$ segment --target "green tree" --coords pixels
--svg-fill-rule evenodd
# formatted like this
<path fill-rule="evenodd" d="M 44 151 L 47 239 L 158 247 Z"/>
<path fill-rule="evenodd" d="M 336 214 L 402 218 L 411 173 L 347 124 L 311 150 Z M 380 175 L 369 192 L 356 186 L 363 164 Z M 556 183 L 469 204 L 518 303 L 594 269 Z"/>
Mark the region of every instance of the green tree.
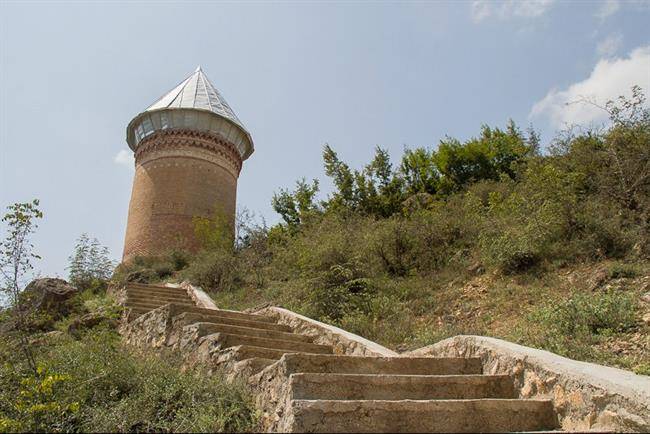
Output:
<path fill-rule="evenodd" d="M 464 143 L 452 138 L 447 138 L 441 142 L 435 156 L 436 166 L 443 178 L 442 187 L 447 193 L 458 191 L 472 183 L 483 180 L 498 180 L 503 173 L 514 179 L 516 170 L 516 164 L 535 154 L 539 138 L 534 134 L 528 139 L 511 120 L 504 131 L 498 128 L 491 128 L 487 125 L 483 125 L 480 136 Z"/>
<path fill-rule="evenodd" d="M 39 209 L 39 200 L 35 198 L 32 202 L 18 203 L 8 206 L 8 211 L 1 220 L 8 226 L 8 233 L 2 244 L 0 254 L 0 268 L 3 277 L 2 288 L 3 294 L 8 297 L 10 306 L 18 336 L 19 346 L 25 357 L 27 363 L 33 374 L 37 376 L 37 368 L 33 352 L 29 343 L 27 335 L 27 312 L 21 294 L 26 276 L 33 268 L 32 260 L 41 258 L 34 251 L 33 245 L 30 238 L 38 227 L 36 220 L 42 218 L 43 214 Z"/>
<path fill-rule="evenodd" d="M 315 197 L 319 190 L 319 184 L 317 180 L 313 180 L 311 184 L 307 183 L 305 179 L 303 178 L 296 182 L 296 187 L 293 192 L 283 189 L 278 193 L 274 194 L 272 201 L 272 207 L 282 218 L 289 228 L 294 229 L 304 223 L 311 216 L 318 213 L 319 209 L 315 201 Z"/>
<path fill-rule="evenodd" d="M 440 174 L 436 166 L 435 153 L 424 148 L 417 148 L 415 149 L 406 149 L 403 155 L 399 171 L 404 183 L 404 187 L 407 195 L 411 195 L 421 193 L 436 194 L 439 188 Z"/>
<path fill-rule="evenodd" d="M 326 144 L 323 153 L 323 159 L 325 168 L 325 172 L 328 177 L 332 178 L 336 191 L 328 203 L 328 208 L 353 208 L 354 200 L 354 189 L 355 177 L 348 165 L 340 160 L 337 154 L 330 146 Z"/>
<path fill-rule="evenodd" d="M 79 287 L 85 287 L 95 280 L 108 280 L 116 266 L 110 258 L 110 253 L 107 247 L 101 245 L 97 238 L 90 238 L 87 233 L 83 233 L 76 242 L 73 254 L 68 258 L 69 262 L 68 270 L 70 282 Z"/>

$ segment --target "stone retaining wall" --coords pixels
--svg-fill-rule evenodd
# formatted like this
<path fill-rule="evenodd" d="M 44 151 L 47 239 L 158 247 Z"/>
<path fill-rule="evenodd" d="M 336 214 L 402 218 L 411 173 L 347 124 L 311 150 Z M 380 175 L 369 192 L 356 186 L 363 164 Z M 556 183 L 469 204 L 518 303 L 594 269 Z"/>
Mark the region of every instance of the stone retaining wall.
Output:
<path fill-rule="evenodd" d="M 624 370 L 568 359 L 549 352 L 531 348 L 494 338 L 478 336 L 456 336 L 402 355 L 405 356 L 462 357 L 481 357 L 485 374 L 507 374 L 513 377 L 516 389 L 522 398 L 552 398 L 562 429 L 569 431 L 595 431 L 650 432 L 650 377 L 637 375 Z"/>
<path fill-rule="evenodd" d="M 320 322 L 280 307 L 267 307 L 253 313 L 261 315 L 273 317 L 279 324 L 283 324 L 288 326 L 296 333 L 312 337 L 315 344 L 332 345 L 335 354 L 361 356 L 399 356 L 399 354 L 378 344 L 334 326 L 326 324 Z"/>

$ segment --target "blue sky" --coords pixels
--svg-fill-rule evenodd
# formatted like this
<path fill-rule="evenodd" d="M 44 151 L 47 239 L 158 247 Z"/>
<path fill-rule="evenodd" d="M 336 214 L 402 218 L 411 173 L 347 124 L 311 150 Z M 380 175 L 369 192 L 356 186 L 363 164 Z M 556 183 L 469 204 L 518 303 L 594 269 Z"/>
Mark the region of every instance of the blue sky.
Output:
<path fill-rule="evenodd" d="M 33 241 L 43 258 L 36 267 L 43 275 L 67 275 L 65 268 L 76 238 L 85 231 L 109 247 L 115 259 L 121 256 L 133 171 L 125 140 L 125 129 L 129 120 L 182 80 L 200 64 L 252 134 L 257 150 L 245 164 L 239 180 L 238 202 L 272 223 L 278 220 L 270 206 L 271 195 L 280 188 L 292 186 L 298 177 L 323 178 L 321 147 L 327 142 L 355 168 L 370 160 L 376 145 L 387 148 L 396 160 L 406 146 L 435 146 L 446 134 L 463 140 L 477 134 L 482 123 L 502 127 L 510 117 L 523 127 L 533 124 L 547 144 L 557 131 L 573 123 L 600 124 L 603 114 L 589 106 L 564 103 L 586 98 L 599 102 L 628 91 L 632 83 L 650 88 L 650 1 L 515 1 L 421 2 L 246 2 L 230 3 L 208 2 L 0 2 L 0 206 L 39 197 L 45 216 Z M 322 183 L 325 195 L 330 184 Z"/>

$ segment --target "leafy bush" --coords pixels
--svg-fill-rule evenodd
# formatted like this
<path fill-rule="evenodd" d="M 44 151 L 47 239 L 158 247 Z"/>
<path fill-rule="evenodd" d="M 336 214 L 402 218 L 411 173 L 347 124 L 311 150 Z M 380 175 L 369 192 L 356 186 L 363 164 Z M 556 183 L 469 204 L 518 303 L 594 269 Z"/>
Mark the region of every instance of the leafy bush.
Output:
<path fill-rule="evenodd" d="M 201 371 L 182 371 L 180 361 L 170 357 L 135 354 L 119 344 L 119 338 L 114 332 L 99 330 L 87 334 L 79 341 L 64 337 L 41 349 L 38 379 L 29 376 L 7 342 L 0 349 L 3 358 L 8 361 L 2 367 L 0 378 L 0 429 L 11 431 L 54 431 L 133 432 L 137 431 L 180 432 L 237 431 L 254 430 L 255 420 L 252 404 L 242 385 L 230 384 L 217 372 L 211 376 Z"/>
<path fill-rule="evenodd" d="M 637 277 L 640 273 L 639 267 L 638 267 L 633 264 L 629 264 L 619 263 L 612 266 L 609 271 L 610 277 L 614 279 L 617 278 L 632 278 Z"/>
<path fill-rule="evenodd" d="M 116 268 L 111 280 L 115 283 L 120 284 L 124 284 L 128 282 L 147 283 L 154 283 L 174 276 L 180 271 L 186 268 L 190 262 L 190 255 L 186 252 L 178 250 L 172 250 L 164 255 L 156 256 L 135 256 L 131 262 L 121 264 Z"/>
<path fill-rule="evenodd" d="M 394 217 L 378 222 L 373 235 L 374 242 L 373 247 L 374 253 L 378 256 L 385 270 L 391 275 L 402 276 L 406 275 L 414 266 L 414 255 L 415 235 L 404 219 L 400 217 Z"/>
<path fill-rule="evenodd" d="M 526 330 L 522 331 L 524 343 L 529 344 L 571 357 L 582 358 L 592 350 L 588 348 L 599 335 L 608 335 L 614 333 L 622 333 L 634 328 L 636 323 L 636 302 L 634 294 L 617 291 L 609 291 L 597 295 L 584 293 L 575 293 L 569 298 L 563 301 L 551 303 L 536 309 L 529 315 Z"/>
<path fill-rule="evenodd" d="M 369 312 L 368 304 L 375 290 L 368 280 L 362 277 L 357 264 L 349 263 L 347 264 L 333 265 L 328 271 L 323 273 L 317 278 L 312 280 L 310 287 L 308 304 L 309 308 L 309 314 L 316 318 L 331 321 L 338 321 L 348 312 L 354 311 Z"/>
<path fill-rule="evenodd" d="M 194 284 L 206 289 L 217 290 L 228 290 L 232 289 L 242 281 L 240 269 L 240 264 L 237 257 L 231 251 L 223 250 L 204 250 L 196 256 L 189 266 L 181 274 L 181 276 L 188 279 Z"/>

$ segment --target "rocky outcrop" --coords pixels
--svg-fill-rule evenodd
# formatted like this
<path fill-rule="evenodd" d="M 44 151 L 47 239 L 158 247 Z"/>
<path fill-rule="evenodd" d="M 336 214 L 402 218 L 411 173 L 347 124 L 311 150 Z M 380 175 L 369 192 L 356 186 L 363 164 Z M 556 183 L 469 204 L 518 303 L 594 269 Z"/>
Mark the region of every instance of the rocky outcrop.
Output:
<path fill-rule="evenodd" d="M 65 316 L 70 312 L 71 308 L 69 301 L 72 297 L 78 293 L 78 290 L 63 279 L 55 278 L 41 278 L 34 280 L 28 284 L 21 296 L 26 304 L 28 309 L 46 312 L 52 316 L 58 318 Z"/>
<path fill-rule="evenodd" d="M 516 391 L 520 398 L 533 399 L 545 398 L 551 399 L 562 429 L 569 431 L 591 431 L 650 432 L 650 377 L 637 375 L 627 371 L 568 359 L 549 352 L 526 347 L 498 339 L 479 336 L 457 336 L 403 355 L 411 357 L 476 357 L 481 359 L 484 373 L 505 374 L 513 378 Z"/>
<path fill-rule="evenodd" d="M 25 289 L 20 295 L 20 305 L 26 321 L 26 326 L 32 330 L 39 330 L 44 331 L 52 329 L 56 321 L 69 314 L 73 309 L 72 299 L 79 291 L 63 279 L 53 278 L 41 278 L 36 279 L 29 283 Z M 14 326 L 12 320 L 5 322 L 5 328 L 8 330 Z"/>

